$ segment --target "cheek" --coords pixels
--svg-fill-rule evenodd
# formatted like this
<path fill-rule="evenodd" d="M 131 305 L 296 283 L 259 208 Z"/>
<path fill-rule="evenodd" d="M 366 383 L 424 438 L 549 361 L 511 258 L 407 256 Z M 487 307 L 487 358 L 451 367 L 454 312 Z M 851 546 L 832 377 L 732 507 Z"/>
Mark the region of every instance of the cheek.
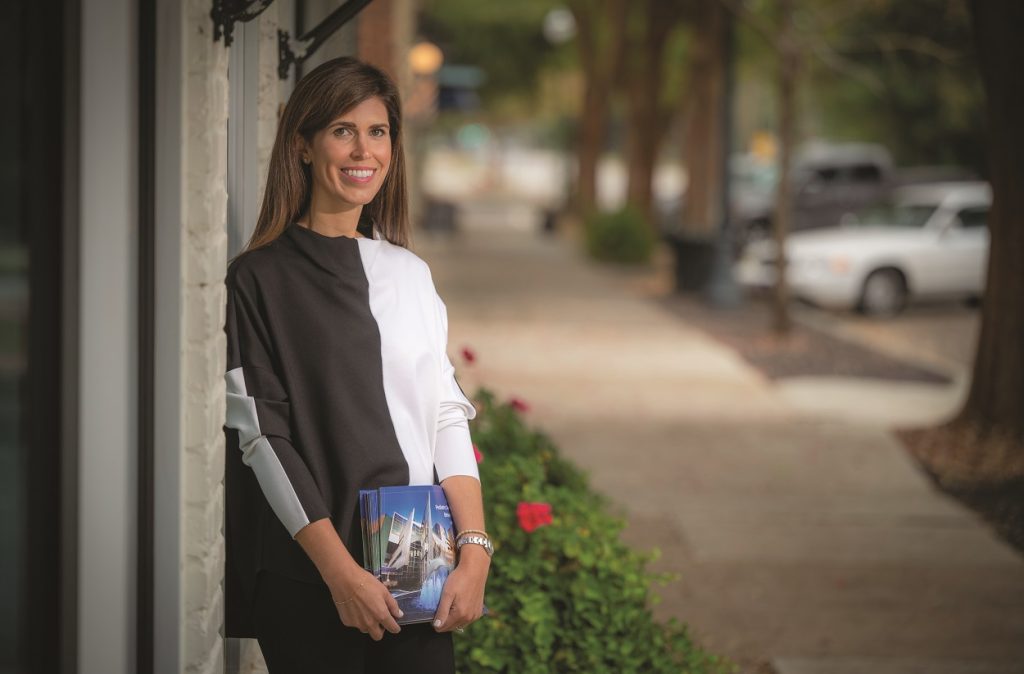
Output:
<path fill-rule="evenodd" d="M 323 154 L 321 155 L 329 162 L 335 164 L 343 162 L 346 156 L 346 149 L 343 143 L 339 142 L 333 142 L 325 145 Z"/>
<path fill-rule="evenodd" d="M 382 148 L 376 154 L 378 161 L 382 166 L 382 175 L 386 175 L 390 171 L 391 163 L 391 156 L 390 147 Z"/>

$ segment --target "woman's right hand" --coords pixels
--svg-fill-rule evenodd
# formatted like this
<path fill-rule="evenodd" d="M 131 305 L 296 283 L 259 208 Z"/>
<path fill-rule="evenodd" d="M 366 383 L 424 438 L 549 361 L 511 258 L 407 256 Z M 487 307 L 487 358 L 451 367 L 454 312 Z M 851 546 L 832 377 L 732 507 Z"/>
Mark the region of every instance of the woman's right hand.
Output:
<path fill-rule="evenodd" d="M 305 525 L 294 537 L 316 566 L 330 591 L 343 624 L 368 634 L 375 640 L 382 640 L 384 628 L 393 633 L 401 631 L 395 620 L 403 615 L 397 603 L 385 586 L 372 574 L 356 563 L 340 539 L 330 519 L 325 517 Z M 336 602 L 346 602 L 340 605 Z"/>
<path fill-rule="evenodd" d="M 403 615 L 395 599 L 384 585 L 372 574 L 359 567 L 357 571 L 344 580 L 329 587 L 343 625 L 359 629 L 376 641 L 382 640 L 384 629 L 392 633 L 397 633 L 401 630 L 395 619 Z"/>

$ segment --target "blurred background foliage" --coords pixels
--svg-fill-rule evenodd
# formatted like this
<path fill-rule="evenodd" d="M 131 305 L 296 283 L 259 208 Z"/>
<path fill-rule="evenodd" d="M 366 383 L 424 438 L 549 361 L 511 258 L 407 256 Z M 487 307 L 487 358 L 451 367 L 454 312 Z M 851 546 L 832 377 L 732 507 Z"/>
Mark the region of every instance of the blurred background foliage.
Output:
<path fill-rule="evenodd" d="M 958 0 L 806 0 L 800 3 L 795 21 L 810 49 L 807 80 L 800 98 L 801 136 L 818 135 L 837 140 L 868 140 L 888 146 L 899 165 L 940 164 L 964 166 L 985 175 L 982 114 L 983 97 L 975 63 L 967 7 Z M 442 47 L 446 64 L 471 64 L 482 69 L 486 78 L 478 91 L 481 105 L 477 111 L 446 111 L 442 116 L 486 121 L 491 124 L 537 126 L 539 137 L 556 149 L 570 148 L 582 99 L 581 57 L 574 39 L 554 45 L 543 34 L 545 15 L 568 5 L 552 0 L 525 0 L 515 3 L 483 3 L 466 0 L 423 0 L 419 25 L 420 35 Z M 657 5 L 677 5 L 682 19 L 672 27 L 664 49 L 659 102 L 671 110 L 668 133 L 675 138 L 684 112 L 695 27 L 691 18 L 702 0 L 683 0 L 676 3 L 630 2 L 625 26 L 629 48 L 613 86 L 605 151 L 622 151 L 626 145 L 630 74 L 645 42 L 644 20 Z M 741 149 L 758 129 L 775 129 L 776 111 L 773 83 L 776 65 L 771 46 L 748 21 L 739 21 L 737 39 L 737 147 Z M 774 20 L 775 2 L 721 0 L 728 5 L 742 6 L 750 19 Z M 592 0 L 576 0 L 573 11 L 591 11 L 598 17 L 608 4 Z M 598 42 L 605 45 L 609 36 L 600 32 Z M 599 32 L 610 28 L 596 23 Z"/>
<path fill-rule="evenodd" d="M 482 69 L 486 77 L 479 91 L 483 104 L 480 114 L 483 118 L 511 121 L 521 121 L 532 114 L 543 95 L 542 78 L 545 73 L 555 71 L 569 72 L 576 66 L 572 45 L 553 45 L 543 36 L 542 27 L 545 15 L 559 3 L 548 0 L 523 0 L 513 3 L 494 3 L 469 0 L 422 0 L 419 24 L 420 34 L 441 48 L 445 55 L 445 63 L 472 65 Z"/>
<path fill-rule="evenodd" d="M 873 138 L 888 147 L 899 165 L 941 164 L 967 166 L 982 176 L 985 172 L 983 108 L 984 102 L 973 46 L 968 12 L 964 3 L 948 0 L 917 0 L 913 2 L 871 1 L 838 28 L 834 48 L 876 78 L 881 86 L 874 92 L 852 77 L 838 77 L 824 68 L 816 71 L 811 88 L 822 134 L 839 139 Z"/>

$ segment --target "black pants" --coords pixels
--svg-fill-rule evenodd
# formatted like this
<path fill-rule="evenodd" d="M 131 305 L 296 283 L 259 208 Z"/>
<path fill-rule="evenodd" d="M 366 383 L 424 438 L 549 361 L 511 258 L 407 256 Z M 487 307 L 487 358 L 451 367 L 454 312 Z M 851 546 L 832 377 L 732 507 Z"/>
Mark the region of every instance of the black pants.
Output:
<path fill-rule="evenodd" d="M 420 674 L 455 674 L 452 633 L 437 633 L 431 623 L 419 623 L 401 626 L 400 634 L 385 633 L 380 642 L 354 628 L 343 625 L 326 585 L 298 581 L 271 571 L 261 570 L 257 579 L 254 603 L 254 621 L 256 634 L 270 674 L 364 674 L 408 671 Z"/>

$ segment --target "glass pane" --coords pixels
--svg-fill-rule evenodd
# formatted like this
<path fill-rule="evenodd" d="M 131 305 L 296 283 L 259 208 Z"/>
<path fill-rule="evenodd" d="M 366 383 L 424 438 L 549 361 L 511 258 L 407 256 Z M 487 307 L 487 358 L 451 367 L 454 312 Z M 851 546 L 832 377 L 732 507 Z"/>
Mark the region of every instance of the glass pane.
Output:
<path fill-rule="evenodd" d="M 988 207 L 972 207 L 960 210 L 959 217 L 963 227 L 968 229 L 975 228 L 983 228 L 987 227 L 989 211 Z"/>

